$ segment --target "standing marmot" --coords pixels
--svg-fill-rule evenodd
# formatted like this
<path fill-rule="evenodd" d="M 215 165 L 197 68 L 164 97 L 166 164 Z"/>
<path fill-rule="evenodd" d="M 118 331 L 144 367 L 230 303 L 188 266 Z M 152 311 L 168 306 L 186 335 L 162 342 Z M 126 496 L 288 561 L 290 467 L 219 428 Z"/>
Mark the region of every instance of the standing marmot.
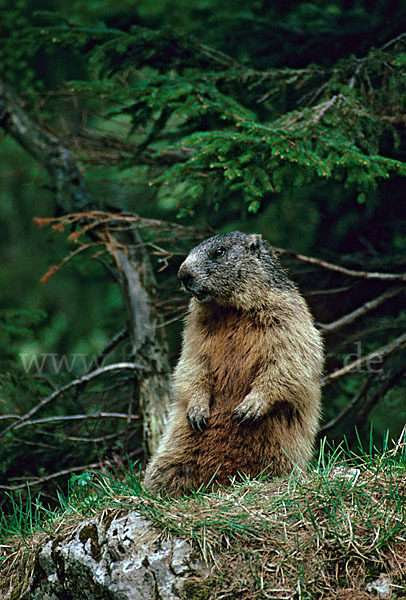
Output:
<path fill-rule="evenodd" d="M 175 399 L 166 431 L 146 470 L 145 485 L 152 491 L 180 495 L 210 483 L 229 484 L 231 476 L 246 475 L 254 477 L 263 472 L 277 476 L 289 474 L 296 464 L 302 469 L 310 459 L 320 411 L 320 380 L 323 359 L 320 335 L 313 325 L 306 303 L 279 265 L 270 247 L 260 236 L 233 232 L 214 236 L 194 248 L 181 266 L 178 275 L 185 289 L 193 294 L 186 322 L 182 353 L 174 374 L 173 388 Z"/>

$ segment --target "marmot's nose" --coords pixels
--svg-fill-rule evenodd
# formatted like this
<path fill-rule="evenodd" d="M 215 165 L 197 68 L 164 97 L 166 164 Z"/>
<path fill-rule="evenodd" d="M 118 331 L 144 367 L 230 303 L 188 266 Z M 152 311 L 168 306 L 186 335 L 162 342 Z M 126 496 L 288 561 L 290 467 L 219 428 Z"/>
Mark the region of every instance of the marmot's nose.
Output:
<path fill-rule="evenodd" d="M 192 275 L 185 265 L 183 263 L 180 268 L 178 272 L 178 277 L 182 283 L 185 288 L 188 289 L 192 281 L 193 277 Z"/>

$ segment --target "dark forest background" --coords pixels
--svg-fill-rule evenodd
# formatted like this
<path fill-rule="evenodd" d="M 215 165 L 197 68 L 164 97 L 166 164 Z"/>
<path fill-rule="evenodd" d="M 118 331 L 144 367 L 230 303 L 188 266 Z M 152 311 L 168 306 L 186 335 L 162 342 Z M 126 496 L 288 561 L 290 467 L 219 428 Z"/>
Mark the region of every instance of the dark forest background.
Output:
<path fill-rule="evenodd" d="M 179 353 L 182 318 L 187 302 L 176 280 L 176 271 L 187 250 L 213 232 L 237 230 L 261 233 L 273 246 L 305 296 L 326 342 L 322 433 L 332 443 L 369 446 L 399 439 L 406 422 L 405 381 L 405 307 L 406 6 L 394 1 L 271 2 L 157 1 L 0 1 L 0 78 L 2 86 L 0 110 L 0 386 L 0 488 L 3 492 L 40 493 L 54 500 L 57 486 L 64 487 L 71 473 L 108 466 L 119 471 L 127 461 L 143 460 L 152 446 L 149 401 L 144 396 L 144 374 L 151 355 L 136 340 L 134 299 L 129 293 L 122 256 L 125 252 L 142 275 L 150 301 L 162 357 L 160 374 L 166 381 Z M 69 169 L 55 168 L 62 147 L 69 152 Z M 23 128 L 21 115 L 28 115 L 34 125 Z M 142 363 L 139 370 L 130 368 L 129 362 Z M 159 413 L 159 390 L 155 396 Z"/>

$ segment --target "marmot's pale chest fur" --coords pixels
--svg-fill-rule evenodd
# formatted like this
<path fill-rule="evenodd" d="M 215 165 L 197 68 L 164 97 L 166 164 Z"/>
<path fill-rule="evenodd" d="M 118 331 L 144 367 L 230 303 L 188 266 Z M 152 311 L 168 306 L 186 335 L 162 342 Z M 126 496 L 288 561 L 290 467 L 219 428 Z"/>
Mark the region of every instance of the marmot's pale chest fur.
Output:
<path fill-rule="evenodd" d="M 270 247 L 260 236 L 233 232 L 214 236 L 194 248 L 180 267 L 179 277 L 185 289 L 193 294 L 187 316 L 181 356 L 174 373 L 173 385 L 174 401 L 166 431 L 146 470 L 145 484 L 151 491 L 177 495 L 185 494 L 209 483 L 228 484 L 233 476 L 256 476 L 263 472 L 276 476 L 289 474 L 295 466 L 305 467 L 311 456 L 320 413 L 320 381 L 323 359 L 321 338 L 314 326 L 305 301 L 279 265 Z"/>

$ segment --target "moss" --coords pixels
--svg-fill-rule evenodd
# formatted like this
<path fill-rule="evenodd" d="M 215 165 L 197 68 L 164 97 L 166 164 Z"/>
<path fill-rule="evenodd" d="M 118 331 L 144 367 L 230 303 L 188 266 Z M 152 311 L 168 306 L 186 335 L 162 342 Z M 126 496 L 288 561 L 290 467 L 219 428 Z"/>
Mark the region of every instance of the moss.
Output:
<path fill-rule="evenodd" d="M 84 547 L 90 538 L 90 551 L 92 558 L 98 562 L 101 560 L 102 554 L 101 548 L 99 542 L 98 532 L 95 524 L 89 524 L 81 529 L 79 533 L 79 538 Z"/>
<path fill-rule="evenodd" d="M 52 546 L 51 554 L 52 558 L 58 577 L 63 581 L 65 577 L 65 564 L 60 552 L 58 549 L 58 546 L 62 540 L 58 537 L 53 541 Z"/>
<path fill-rule="evenodd" d="M 194 578 L 194 577 L 185 580 L 182 586 L 181 598 L 185 600 L 209 600 L 211 596 L 213 590 L 216 586 L 216 581 L 214 578 L 202 579 Z"/>

